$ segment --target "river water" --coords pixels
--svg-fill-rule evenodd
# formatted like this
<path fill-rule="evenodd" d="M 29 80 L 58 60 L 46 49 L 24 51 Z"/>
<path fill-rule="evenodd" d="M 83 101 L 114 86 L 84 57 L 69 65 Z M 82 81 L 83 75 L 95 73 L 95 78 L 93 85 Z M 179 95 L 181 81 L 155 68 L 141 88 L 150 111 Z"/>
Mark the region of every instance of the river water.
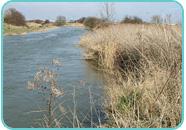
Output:
<path fill-rule="evenodd" d="M 86 114 L 86 118 L 83 122 L 83 127 L 90 127 L 94 126 L 90 122 L 91 119 L 95 124 L 99 124 L 98 119 L 100 119 L 103 123 L 105 117 L 101 109 L 101 102 L 100 100 L 103 95 L 103 89 L 102 87 L 105 83 L 103 74 L 92 67 L 82 59 L 83 57 L 83 51 L 75 46 L 79 43 L 81 36 L 88 32 L 87 30 L 81 28 L 65 27 L 44 32 L 30 33 L 25 35 L 9 36 L 4 36 L 3 39 L 3 116 L 4 122 L 7 126 L 17 128 L 44 127 L 39 119 L 43 118 L 43 113 L 33 112 L 30 111 L 38 111 L 40 106 L 42 109 L 47 104 L 41 99 L 43 98 L 38 91 L 27 91 L 27 83 L 29 80 L 33 82 L 35 74 L 39 71 L 40 66 L 46 67 L 52 70 L 52 59 L 60 60 L 62 65 L 59 70 L 58 83 L 65 86 L 64 87 L 65 92 L 64 97 L 59 100 L 59 102 L 64 102 L 62 106 L 63 106 L 66 111 L 73 108 L 74 104 L 73 101 L 74 85 L 70 83 L 82 80 L 86 85 L 75 90 L 76 96 L 76 111 L 79 121 L 83 120 Z M 62 125 L 65 127 L 72 127 L 72 114 L 68 114 L 68 119 L 65 117 Z M 91 109 L 90 105 L 91 100 L 94 102 L 94 109 Z M 90 91 L 92 99 L 90 99 Z"/>

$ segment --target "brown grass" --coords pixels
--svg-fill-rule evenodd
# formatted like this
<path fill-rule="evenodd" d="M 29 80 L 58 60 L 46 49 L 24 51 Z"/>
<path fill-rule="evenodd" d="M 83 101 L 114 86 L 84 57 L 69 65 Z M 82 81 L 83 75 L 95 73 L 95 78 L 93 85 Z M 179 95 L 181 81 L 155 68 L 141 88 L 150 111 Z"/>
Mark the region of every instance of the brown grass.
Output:
<path fill-rule="evenodd" d="M 109 124 L 105 127 L 144 128 L 159 128 L 176 127 L 181 123 L 182 117 L 182 26 L 178 25 L 173 26 L 165 25 L 141 25 L 123 24 L 121 25 L 114 25 L 104 29 L 95 30 L 94 34 L 87 34 L 82 37 L 79 45 L 84 48 L 86 52 L 85 59 L 92 60 L 94 61 L 102 68 L 113 74 L 112 78 L 109 77 L 109 84 L 105 88 L 107 97 L 104 104 L 106 112 L 109 118 Z"/>
<path fill-rule="evenodd" d="M 85 26 L 81 23 L 68 23 L 65 25 L 64 26 L 70 27 L 74 27 L 85 28 Z"/>

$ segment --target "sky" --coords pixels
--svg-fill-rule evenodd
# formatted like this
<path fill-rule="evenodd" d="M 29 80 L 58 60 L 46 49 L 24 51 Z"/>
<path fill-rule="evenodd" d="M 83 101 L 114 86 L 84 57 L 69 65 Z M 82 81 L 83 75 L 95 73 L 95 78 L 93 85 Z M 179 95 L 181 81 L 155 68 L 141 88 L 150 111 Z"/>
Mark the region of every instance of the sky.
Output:
<path fill-rule="evenodd" d="M 67 20 L 74 20 L 78 19 L 82 17 L 88 17 L 92 16 L 101 17 L 100 12 L 101 3 L 95 2 L 10 2 L 12 3 L 8 3 L 4 8 L 4 11 L 9 8 L 14 8 L 25 16 L 26 20 L 36 19 L 40 19 L 44 20 L 48 19 L 52 21 L 56 20 L 57 16 L 61 15 L 66 17 Z M 165 18 L 166 14 L 171 14 L 172 18 L 172 23 L 175 23 L 182 20 L 182 10 L 180 6 L 177 3 L 173 2 L 115 2 L 115 14 L 114 16 L 115 22 L 120 21 L 126 16 L 137 16 L 145 21 L 150 22 L 153 15 L 160 15 L 160 16 Z"/>

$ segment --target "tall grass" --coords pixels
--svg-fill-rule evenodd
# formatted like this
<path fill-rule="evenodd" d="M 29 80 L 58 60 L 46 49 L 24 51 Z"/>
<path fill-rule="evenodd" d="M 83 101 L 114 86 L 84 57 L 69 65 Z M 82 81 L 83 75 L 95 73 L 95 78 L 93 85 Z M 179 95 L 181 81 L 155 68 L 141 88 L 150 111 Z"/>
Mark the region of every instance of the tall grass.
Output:
<path fill-rule="evenodd" d="M 108 78 L 109 85 L 105 86 L 106 96 L 105 102 L 104 104 L 106 112 L 109 118 L 109 121 L 106 127 L 153 128 L 158 128 L 175 127 L 179 125 L 182 119 L 182 26 L 178 25 L 174 26 L 166 25 L 144 25 L 121 24 L 117 25 L 114 25 L 107 28 L 95 30 L 94 34 L 87 34 L 82 37 L 79 45 L 84 48 L 86 52 L 85 59 L 94 61 L 103 69 L 112 74 L 114 78 Z"/>

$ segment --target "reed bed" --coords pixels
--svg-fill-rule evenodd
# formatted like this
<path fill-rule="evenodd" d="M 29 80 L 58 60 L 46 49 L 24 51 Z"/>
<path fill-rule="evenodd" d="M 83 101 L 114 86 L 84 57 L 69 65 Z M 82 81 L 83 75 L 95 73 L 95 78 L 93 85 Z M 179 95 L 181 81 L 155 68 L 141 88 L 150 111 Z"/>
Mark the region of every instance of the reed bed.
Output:
<path fill-rule="evenodd" d="M 113 25 L 107 28 L 95 30 L 94 33 L 87 34 L 82 37 L 79 46 L 83 48 L 86 52 L 85 59 L 95 61 L 99 67 L 105 70 L 112 75 L 108 80 L 109 84 L 105 86 L 106 96 L 104 103 L 105 111 L 109 119 L 108 124 L 103 127 L 144 128 L 169 128 L 178 126 L 182 120 L 182 25 L 155 25 L 151 24 L 147 25 L 139 24 L 140 25 L 128 24 L 119 24 L 117 25 Z"/>

